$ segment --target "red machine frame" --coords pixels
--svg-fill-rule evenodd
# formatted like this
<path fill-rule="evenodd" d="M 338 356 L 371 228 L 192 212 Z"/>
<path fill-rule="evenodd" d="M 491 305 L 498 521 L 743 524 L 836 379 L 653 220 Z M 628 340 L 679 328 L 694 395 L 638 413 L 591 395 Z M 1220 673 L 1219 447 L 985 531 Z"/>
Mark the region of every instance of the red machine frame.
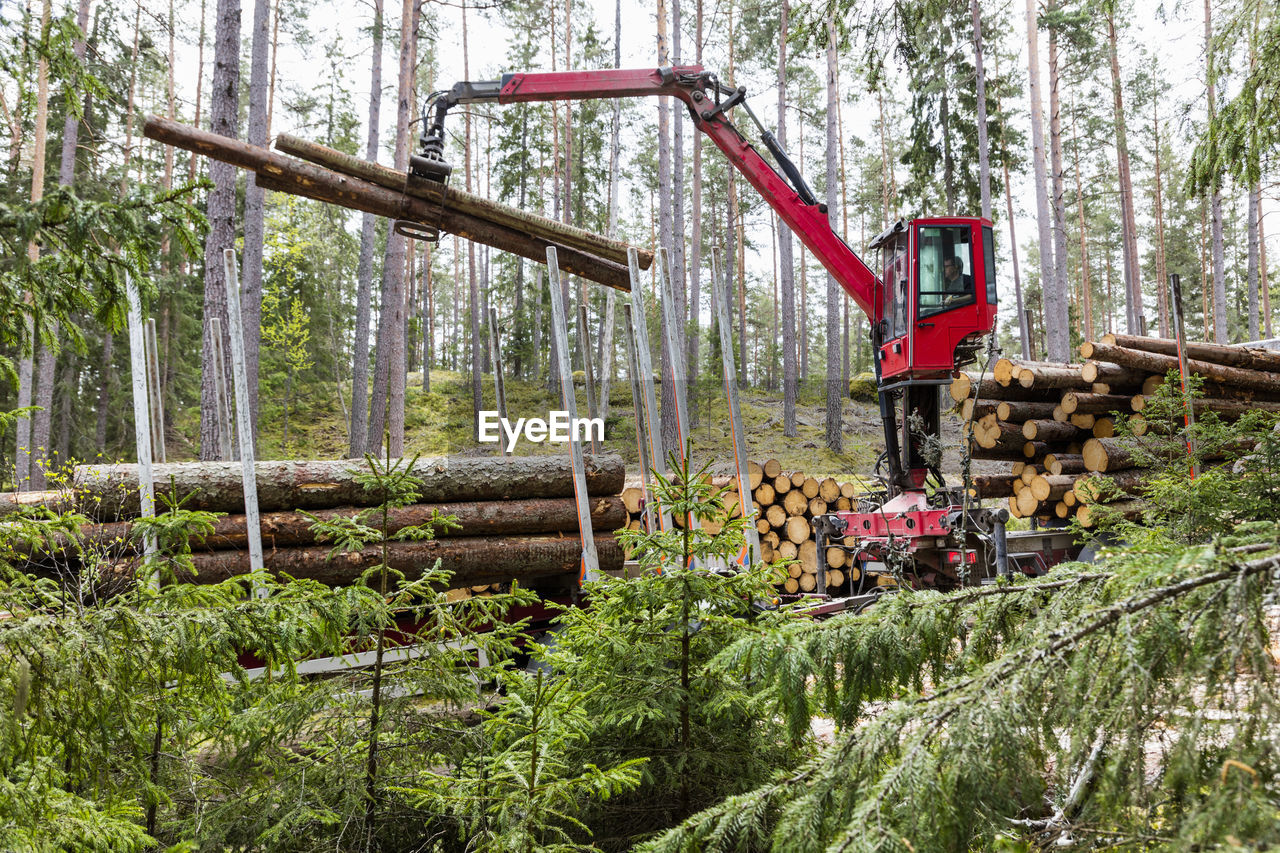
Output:
<path fill-rule="evenodd" d="M 432 96 L 423 122 L 422 153 L 411 157 L 410 172 L 421 178 L 446 181 L 451 171 L 443 156 L 445 114 L 454 105 L 489 102 L 502 104 L 647 96 L 672 96 L 685 104 L 696 128 L 705 133 L 871 320 L 871 331 L 888 466 L 884 494 L 872 511 L 835 513 L 822 518 L 826 538 L 838 545 L 846 534 L 862 544 L 846 546 L 867 561 L 885 547 L 897 547 L 922 566 L 917 575 L 955 576 L 945 555 L 959 547 L 962 582 L 968 553 L 997 535 L 1003 543 L 1003 517 L 987 519 L 984 510 L 971 509 L 961 491 L 946 486 L 927 445 L 940 434 L 939 388 L 959 365 L 971 361 L 994 328 L 997 310 L 990 220 L 952 216 L 900 222 L 870 245 L 893 257 L 894 291 L 886 295 L 886 286 L 833 229 L 826 205 L 819 203 L 798 169 L 745 102 L 745 88 L 727 86 L 697 64 L 677 67 L 505 74 L 499 81 L 461 82 Z M 949 232 L 952 245 L 968 245 L 967 289 L 960 299 L 949 289 L 922 289 L 921 278 L 926 269 L 938 282 L 943 253 L 937 236 Z M 737 106 L 744 108 L 778 166 L 776 170 L 730 121 L 728 111 Z M 921 262 L 926 228 L 936 233 L 929 263 Z M 924 296 L 936 300 L 924 312 Z"/>

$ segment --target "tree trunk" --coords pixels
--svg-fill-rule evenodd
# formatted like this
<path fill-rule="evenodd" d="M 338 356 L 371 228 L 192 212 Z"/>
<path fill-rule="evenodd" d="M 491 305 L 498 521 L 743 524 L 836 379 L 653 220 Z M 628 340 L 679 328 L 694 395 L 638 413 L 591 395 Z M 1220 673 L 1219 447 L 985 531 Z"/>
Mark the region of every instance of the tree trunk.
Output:
<path fill-rule="evenodd" d="M 410 505 L 391 509 L 388 514 L 388 534 L 395 534 L 407 527 L 429 524 L 435 518 L 452 518 L 451 524 L 437 526 L 435 539 L 560 533 L 575 537 L 579 529 L 575 498 L 535 498 L 521 499 Z M 328 522 L 350 518 L 360 511 L 358 507 L 347 506 L 310 512 L 282 511 L 264 513 L 260 519 L 262 539 L 267 550 L 320 544 L 313 526 L 316 520 Z M 84 525 L 80 531 L 82 548 L 90 546 L 114 554 L 137 553 L 139 538 L 131 521 Z M 220 516 L 214 523 L 214 531 L 204 538 L 192 536 L 188 542 L 194 551 L 247 550 L 246 517 L 241 514 Z M 591 497 L 590 506 L 593 529 L 607 535 L 626 524 L 627 516 L 620 498 L 611 496 Z M 62 549 L 68 544 L 64 538 L 57 542 Z"/>
<path fill-rule="evenodd" d="M 42 51 L 37 64 L 37 97 L 32 157 L 31 202 L 39 202 L 43 197 L 45 170 L 49 90 L 48 83 L 48 62 Z M 35 437 L 32 433 L 32 421 L 25 415 L 16 420 L 15 481 L 20 489 L 27 487 L 27 480 L 38 476 L 43 483 L 43 476 L 32 460 L 32 450 Z M 17 408 L 24 409 L 32 404 L 34 377 L 34 363 L 30 352 L 22 352 L 19 360 Z M 42 5 L 40 41 L 45 43 L 50 28 L 51 0 L 44 0 Z M 39 248 L 34 242 L 28 246 L 29 260 L 34 263 L 39 259 Z M 25 345 L 35 349 L 36 343 L 34 334 L 29 334 Z M 27 319 L 28 332 L 34 332 L 34 325 Z M 29 303 L 33 296 L 28 292 L 24 296 Z"/>
<path fill-rule="evenodd" d="M 1270 295 L 1268 281 L 1265 231 L 1261 206 L 1261 190 L 1260 185 L 1255 185 L 1255 194 L 1258 199 L 1258 226 L 1260 266 L 1260 287 L 1261 293 L 1264 337 L 1270 339 L 1273 335 Z"/>
<path fill-rule="evenodd" d="M 1170 338 L 1169 301 L 1165 248 L 1161 161 L 1160 123 L 1158 115 L 1159 98 L 1157 94 L 1153 99 L 1154 155 L 1154 196 L 1156 227 L 1156 285 L 1158 304 L 1158 331 L 1161 338 Z"/>
<path fill-rule="evenodd" d="M 616 294 L 611 288 L 606 295 L 604 325 L 600 346 L 600 417 L 607 419 L 610 405 L 610 388 L 614 372 L 614 344 L 616 301 Z M 615 98 L 611 120 L 609 174 L 609 204 L 608 237 L 616 239 L 618 230 L 620 189 L 620 143 L 621 101 Z M 615 0 L 615 31 L 614 68 L 621 68 L 621 31 L 622 23 L 621 0 Z M 700 227 L 699 216 L 698 147 L 695 139 L 694 230 L 697 235 Z M 693 300 L 697 301 L 697 258 L 698 242 L 695 236 L 694 247 L 695 257 L 693 273 Z M 696 372 L 696 340 L 692 355 L 691 369 Z M 701 0 L 699 0 L 699 26 L 701 22 Z"/>
<path fill-rule="evenodd" d="M 1092 289 L 1089 271 L 1087 236 L 1084 214 L 1084 204 L 1080 168 L 1079 145 L 1076 129 L 1076 121 L 1074 115 L 1072 125 L 1074 157 L 1074 166 L 1077 200 L 1077 207 L 1081 260 L 1081 290 L 1082 294 L 1081 317 L 1084 340 L 1091 340 L 1094 335 Z"/>
<path fill-rule="evenodd" d="M 265 192 L 257 183 L 255 176 L 250 175 L 246 184 L 244 202 L 244 230 L 241 275 L 241 310 L 244 332 L 244 354 L 248 393 L 250 427 L 255 444 L 258 433 L 259 409 L 258 397 L 261 332 L 261 309 L 263 293 L 263 250 L 265 206 Z M 266 147 L 268 139 L 268 112 L 270 0 L 254 0 L 252 24 L 247 139 L 248 144 Z"/>
<path fill-rule="evenodd" d="M 692 392 L 696 376 L 690 370 L 690 354 L 686 339 L 693 333 L 687 314 L 696 312 L 696 305 L 690 313 L 686 288 L 686 238 L 684 205 L 685 167 L 683 116 L 685 112 L 681 105 L 675 103 L 673 111 L 672 141 L 673 167 L 671 190 L 672 196 L 673 228 L 671 255 L 670 283 L 675 305 L 675 315 L 684 326 L 674 337 L 685 343 L 682 358 L 685 363 L 686 403 L 688 410 L 688 423 L 691 428 L 696 422 L 696 394 Z M 682 30 L 680 0 L 671 0 L 672 21 L 671 34 L 672 62 L 676 65 L 684 64 L 681 46 Z"/>
<path fill-rule="evenodd" d="M 1028 0 L 1026 7 L 1026 22 L 1028 37 L 1029 93 L 1033 148 L 1033 161 L 1039 235 L 1042 301 L 1050 307 L 1048 313 L 1055 318 L 1060 315 L 1059 301 L 1065 302 L 1065 294 L 1055 287 L 1055 267 L 1053 262 L 1051 217 L 1048 197 L 1043 128 L 1036 6 L 1035 0 Z M 1045 337 L 1049 360 L 1062 361 L 1068 360 L 1069 340 L 1069 328 L 1056 325 Z"/>
<path fill-rule="evenodd" d="M 690 252 L 691 260 L 687 267 L 689 290 L 688 310 L 689 322 L 687 341 L 687 376 L 691 389 L 697 386 L 700 368 L 700 312 L 701 298 L 700 285 L 702 254 L 702 177 L 701 173 L 702 155 L 702 134 L 695 128 L 692 140 L 692 182 Z M 702 65 L 703 20 L 703 0 L 696 0 L 695 50 L 695 64 Z M 696 399 L 696 395 L 691 395 L 691 401 Z"/>
<path fill-rule="evenodd" d="M 976 109 L 981 207 L 981 215 L 988 220 L 992 220 L 992 213 L 990 191 L 990 174 L 986 98 L 986 81 L 983 64 L 983 43 L 979 0 L 970 0 L 975 60 Z"/>
<path fill-rule="evenodd" d="M 406 254 L 405 238 L 389 230 L 386 240 L 382 274 L 381 305 L 377 335 L 374 383 L 366 448 L 368 452 L 377 454 L 382 445 L 384 430 L 387 434 L 387 445 L 392 456 L 399 456 L 403 450 L 405 387 L 405 287 L 404 274 Z M 420 7 L 415 0 L 404 0 L 402 6 L 397 121 L 393 167 L 400 172 L 408 171 L 408 136 L 412 99 L 417 23 Z"/>
<path fill-rule="evenodd" d="M 1259 370 L 1194 359 L 1188 359 L 1187 365 L 1189 370 L 1217 383 L 1246 391 L 1261 391 L 1270 394 L 1280 393 L 1280 372 Z M 1087 356 L 1159 374 L 1178 369 L 1178 360 L 1176 356 L 1105 344 L 1088 342 L 1082 346 L 1082 350 L 1087 348 Z"/>
<path fill-rule="evenodd" d="M 1060 83 L 1057 29 L 1051 27 L 1049 33 L 1050 154 L 1051 160 L 1054 269 L 1055 274 L 1054 289 L 1061 297 L 1046 301 L 1045 305 L 1049 323 L 1061 327 L 1069 350 L 1070 344 L 1070 314 L 1068 300 L 1072 290 L 1068 274 L 1065 215 L 1065 187 L 1062 145 Z M 1051 0 L 1050 13 L 1057 9 L 1057 0 Z"/>
<path fill-rule="evenodd" d="M 403 574 L 406 580 L 417 580 L 439 560 L 441 569 L 452 574 L 446 585 L 453 588 L 518 580 L 524 585 L 540 578 L 563 576 L 575 578 L 581 561 L 581 543 L 577 537 L 535 536 L 494 538 L 462 538 L 390 543 L 385 549 L 389 569 Z M 264 569 L 333 586 L 352 585 L 370 565 L 382 564 L 384 549 L 379 544 L 358 552 L 333 553 L 331 545 L 270 550 L 264 556 Z M 215 583 L 249 572 L 249 559 L 247 551 L 218 551 L 192 555 L 193 574 L 180 574 L 178 579 L 198 583 Z M 594 538 L 600 567 L 604 571 L 619 571 L 624 566 L 621 545 L 611 535 Z M 116 571 L 130 577 L 136 568 L 131 562 L 117 564 Z"/>
<path fill-rule="evenodd" d="M 659 246 L 671 249 L 675 238 L 673 200 L 670 189 L 673 185 L 671 106 L 669 97 L 661 97 L 658 106 L 658 204 Z M 672 355 L 667 344 L 669 338 L 666 329 L 666 312 L 658 310 L 661 341 L 661 396 L 661 426 L 663 455 L 681 451 L 675 414 L 676 408 L 673 382 L 667 381 L 671 375 Z M 658 0 L 656 10 L 658 64 L 661 68 L 671 66 L 671 60 L 668 42 L 668 24 L 666 0 Z M 673 271 L 669 269 L 665 271 L 669 277 Z"/>
<path fill-rule="evenodd" d="M 219 416 L 214 369 L 214 348 L 210 320 L 218 318 L 224 331 L 223 352 L 230 352 L 227 316 L 227 300 L 224 279 L 223 250 L 234 247 L 235 228 L 236 170 L 232 164 L 212 161 L 208 173 L 214 188 L 209 192 L 207 213 L 209 228 L 205 243 L 203 319 L 200 448 L 200 459 L 215 460 L 220 452 L 218 433 Z M 211 132 L 231 138 L 237 138 L 239 78 L 240 0 L 217 0 L 213 74 L 210 99 Z M 230 384 L 228 373 L 225 381 Z"/>
<path fill-rule="evenodd" d="M 114 334 L 108 329 L 104 335 L 100 366 L 101 370 L 96 413 L 94 448 L 99 453 L 105 453 L 106 447 L 107 417 L 110 405 L 110 393 L 114 378 L 113 349 Z"/>
<path fill-rule="evenodd" d="M 1260 335 L 1259 274 L 1259 249 L 1258 212 L 1260 204 L 1260 185 L 1256 184 L 1248 191 L 1247 236 L 1248 246 L 1247 269 L 1248 299 L 1248 340 L 1253 341 L 1259 340 Z"/>
<path fill-rule="evenodd" d="M 574 495 L 571 462 L 567 455 L 521 457 L 421 457 L 412 468 L 412 476 L 421 481 L 418 500 L 425 503 L 568 497 Z M 365 489 L 358 478 L 368 470 L 362 462 L 336 461 L 257 462 L 255 467 L 260 508 L 263 512 L 376 504 L 380 496 Z M 185 500 L 184 508 L 221 512 L 243 512 L 243 486 L 239 462 L 205 462 L 197 463 L 163 463 L 153 466 L 155 481 Z M 77 499 L 99 520 L 137 516 L 137 464 L 78 466 L 73 479 Z M 590 495 L 616 495 L 621 491 L 625 472 L 619 456 L 586 455 L 586 484 Z"/>
<path fill-rule="evenodd" d="M 368 448 L 368 396 L 369 328 L 371 312 L 372 285 L 377 216 L 367 212 L 362 218 L 361 238 L 357 269 L 356 313 L 352 357 L 352 397 L 349 436 L 348 457 L 361 458 Z M 382 92 L 383 16 L 383 0 L 373 0 L 372 47 L 370 98 L 367 123 L 368 128 L 365 155 L 366 160 L 376 163 L 379 144 L 380 105 Z"/>
<path fill-rule="evenodd" d="M 841 289 L 834 277 L 828 273 L 826 293 L 826 402 L 825 429 L 827 447 L 836 452 L 842 451 L 842 404 L 845 391 L 841 384 L 840 309 Z M 838 182 L 837 151 L 840 144 L 837 123 L 839 97 L 838 82 L 837 37 L 834 17 L 827 20 L 828 42 L 826 53 L 827 80 L 826 153 L 826 188 L 825 197 L 829 220 L 834 231 L 840 226 L 837 220 L 837 186 Z"/>
<path fill-rule="evenodd" d="M 1126 331 L 1130 334 L 1140 334 L 1143 328 L 1144 309 L 1141 282 L 1141 273 L 1137 251 L 1137 234 L 1127 137 L 1127 127 L 1123 104 L 1122 82 L 1118 56 L 1118 41 L 1114 15 L 1107 14 L 1109 60 L 1111 73 L 1121 213 L 1122 256 L 1126 296 Z"/>
<path fill-rule="evenodd" d="M 1218 177 L 1214 176 L 1210 207 L 1213 282 L 1214 342 L 1224 346 L 1228 341 L 1227 308 L 1225 282 L 1225 256 L 1221 194 Z M 1204 26 L 1207 72 L 1207 99 L 1208 121 L 1211 126 L 1216 117 L 1216 85 L 1215 48 L 1213 43 L 1211 9 L 1210 0 L 1204 0 Z"/>
<path fill-rule="evenodd" d="M 797 382 L 794 275 L 792 249 L 792 234 L 788 227 L 779 222 L 778 231 L 782 317 L 784 435 L 791 438 L 797 436 L 796 409 Z M 786 147 L 786 46 L 788 32 L 789 0 L 782 0 L 778 51 L 779 55 L 777 67 L 778 91 L 778 101 L 777 140 L 784 151 Z"/>

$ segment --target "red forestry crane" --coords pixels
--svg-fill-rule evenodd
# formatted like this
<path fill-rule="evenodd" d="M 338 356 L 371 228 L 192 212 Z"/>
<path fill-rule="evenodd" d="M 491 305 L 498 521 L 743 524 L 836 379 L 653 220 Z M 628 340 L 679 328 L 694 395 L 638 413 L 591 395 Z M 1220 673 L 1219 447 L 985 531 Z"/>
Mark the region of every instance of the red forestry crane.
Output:
<path fill-rule="evenodd" d="M 745 87 L 729 87 L 698 65 L 659 68 L 505 74 L 499 81 L 461 82 L 431 97 L 423 123 L 421 154 L 410 157 L 410 173 L 418 178 L 446 182 L 452 169 L 444 159 L 444 120 L 454 105 L 491 102 L 498 104 L 668 95 L 684 102 L 696 127 L 706 134 L 869 317 L 886 450 L 876 467 L 884 491 L 860 502 L 857 511 L 837 512 L 819 519 L 818 559 L 831 544 L 849 550 L 863 582 L 897 573 L 913 584 L 948 587 L 1007 572 L 1004 525 L 1008 513 L 971 507 L 961 488 L 947 487 L 938 468 L 941 452 L 939 386 L 949 383 L 954 369 L 973 360 L 994 327 L 997 309 L 992 222 L 975 217 L 935 217 L 901 221 L 875 238 L 869 247 L 881 256 L 875 272 L 833 230 L 826 205 L 819 203 L 798 169 L 747 105 Z M 777 165 L 776 170 L 731 122 L 728 112 L 736 106 L 744 109 Z"/>

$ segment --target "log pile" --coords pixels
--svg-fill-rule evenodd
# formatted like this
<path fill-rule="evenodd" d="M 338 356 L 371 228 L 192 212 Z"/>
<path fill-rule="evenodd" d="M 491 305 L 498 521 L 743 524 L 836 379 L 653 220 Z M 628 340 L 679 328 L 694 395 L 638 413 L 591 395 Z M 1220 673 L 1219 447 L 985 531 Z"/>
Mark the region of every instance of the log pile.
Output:
<path fill-rule="evenodd" d="M 949 387 L 972 458 L 1010 463 L 1003 473 L 975 477 L 971 489 L 976 497 L 1007 500 L 1011 515 L 1020 518 L 1035 517 L 1044 522 L 1075 517 L 1085 526 L 1093 525 L 1101 502 L 1127 517 L 1138 517 L 1142 506 L 1135 498 L 1146 472 L 1139 468 L 1132 438 L 1117 438 L 1116 422 L 1124 418 L 1133 437 L 1170 431 L 1178 425 L 1157 422 L 1149 416 L 1148 400 L 1165 380 L 1168 370 L 1178 370 L 1176 341 L 1125 335 L 1108 335 L 1080 346 L 1081 363 L 1068 365 L 1001 358 L 986 377 L 959 372 Z M 1204 398 L 1194 402 L 1194 412 L 1213 412 L 1225 420 L 1233 420 L 1252 409 L 1280 412 L 1280 352 L 1192 343 L 1187 345 L 1188 370 L 1202 377 Z"/>
<path fill-rule="evenodd" d="M 392 533 L 442 517 L 453 517 L 453 526 L 437 525 L 434 540 L 394 542 L 387 551 L 391 567 L 413 580 L 439 560 L 463 596 L 517 579 L 524 585 L 547 578 L 576 578 L 581 551 L 569 456 L 530 457 L 439 457 L 418 459 L 412 473 L 420 482 L 418 503 L 389 511 L 388 526 Z M 378 494 L 366 490 L 358 478 L 364 463 L 352 461 L 294 461 L 256 463 L 265 569 L 335 585 L 349 584 L 380 559 L 380 549 L 333 554 L 333 544 L 319 540 L 312 523 L 347 518 L 378 502 Z M 65 536 L 28 550 L 33 564 L 74 564 L 81 548 L 99 555 L 108 575 L 131 576 L 138 561 L 136 465 L 103 465 L 77 467 L 71 491 L 39 493 L 40 498 L 0 496 L 0 514 L 31 504 L 75 509 L 96 520 L 81 527 L 78 549 Z M 184 578 L 199 583 L 218 582 L 250 570 L 239 463 L 195 462 L 154 465 L 156 491 L 180 500 L 184 508 L 221 512 L 210 535 L 191 539 L 195 575 Z M 612 533 L 625 525 L 626 513 L 620 495 L 625 471 L 619 456 L 586 456 L 589 503 L 601 570 L 621 570 L 624 556 Z"/>

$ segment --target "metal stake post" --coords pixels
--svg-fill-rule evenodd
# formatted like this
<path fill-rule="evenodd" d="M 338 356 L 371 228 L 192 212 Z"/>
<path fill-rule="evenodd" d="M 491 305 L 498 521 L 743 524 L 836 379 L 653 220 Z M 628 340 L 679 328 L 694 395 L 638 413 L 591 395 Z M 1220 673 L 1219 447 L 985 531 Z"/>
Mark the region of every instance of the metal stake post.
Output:
<path fill-rule="evenodd" d="M 505 423 L 508 413 L 505 396 L 505 391 L 498 331 L 496 309 L 491 307 L 489 311 L 489 343 L 493 368 L 496 402 L 500 417 Z M 503 456 L 508 455 L 505 442 L 499 442 Z"/>
<path fill-rule="evenodd" d="M 585 301 L 579 306 L 578 319 L 579 335 L 584 371 L 584 380 L 585 384 L 589 417 L 595 419 L 599 417 L 595 388 L 594 375 L 591 357 L 591 343 L 588 328 L 588 311 Z M 601 451 L 592 432 L 591 449 L 594 454 Z"/>
<path fill-rule="evenodd" d="M 1192 458 L 1191 475 L 1193 479 L 1199 475 L 1199 465 L 1195 461 L 1196 446 L 1192 433 L 1195 423 L 1195 417 L 1191 401 L 1184 398 L 1187 392 L 1187 379 L 1189 372 L 1187 362 L 1183 305 L 1180 286 L 1180 274 L 1169 274 L 1170 296 L 1172 301 L 1174 328 L 1177 346 L 1181 387 L 1185 402 L 1185 425 L 1188 431 L 1186 444 L 1188 456 Z"/>
<path fill-rule="evenodd" d="M 665 460 L 662 452 L 653 377 L 653 371 L 647 332 L 647 323 L 643 298 L 643 284 L 639 271 L 637 250 L 633 247 L 628 249 L 628 261 L 631 289 L 631 311 L 633 336 L 639 372 L 639 379 L 643 392 L 643 413 L 638 408 L 636 415 L 645 419 L 651 469 L 660 474 L 666 474 Z M 672 521 L 669 513 L 664 508 L 660 518 L 663 531 L 673 529 Z M 646 502 L 651 497 L 646 491 Z"/>
<path fill-rule="evenodd" d="M 143 518 L 153 518 L 155 514 L 155 505 L 152 463 L 151 430 L 150 413 L 147 389 L 147 371 L 145 347 L 145 334 L 138 291 L 130 276 L 126 271 L 126 293 L 128 305 L 128 323 L 130 348 L 132 391 L 135 427 L 135 439 L 138 463 L 140 513 Z M 147 536 L 144 545 L 145 556 L 149 559 L 156 557 L 157 548 L 153 537 Z M 154 588 L 159 588 L 159 575 L 152 575 L 147 582 Z"/>
<path fill-rule="evenodd" d="M 634 408 L 638 451 L 641 469 L 641 479 L 646 528 L 650 532 L 655 531 L 654 517 L 652 503 L 649 499 L 649 473 L 651 465 L 643 393 L 636 349 L 636 341 L 630 304 L 624 303 L 624 331 L 628 360 L 628 365 Z"/>
<path fill-rule="evenodd" d="M 153 456 L 160 462 L 166 462 L 166 454 L 164 434 L 164 413 L 159 371 L 156 326 L 154 319 L 148 318 L 146 322 L 146 340 L 148 377 Z"/>
<path fill-rule="evenodd" d="M 209 320 L 212 340 L 213 369 L 215 373 L 215 397 L 216 419 L 218 426 L 219 449 L 221 461 L 230 461 L 234 459 L 231 440 L 232 424 L 230 400 L 226 383 L 226 366 L 222 344 L 223 340 L 220 318 L 214 317 Z"/>
<path fill-rule="evenodd" d="M 236 416 L 244 496 L 250 569 L 253 573 L 263 570 L 263 558 L 251 418 L 249 406 L 243 337 L 243 322 L 241 312 L 237 265 L 234 250 L 224 249 L 224 277 L 226 289 Z M 266 588 L 255 585 L 254 597 L 261 598 L 266 596 Z"/>
<path fill-rule="evenodd" d="M 744 566 L 758 562 L 761 557 L 759 533 L 755 525 L 755 513 L 748 471 L 748 462 L 744 430 L 739 403 L 730 319 L 725 295 L 718 282 L 719 250 L 713 248 L 712 255 L 711 287 L 722 354 L 722 368 L 724 385 L 729 411 L 738 484 L 740 510 L 747 523 L 745 530 L 746 544 L 738 562 Z"/>
<path fill-rule="evenodd" d="M 556 368 L 560 377 L 562 404 L 572 424 L 577 415 L 576 402 L 571 370 L 565 308 L 560 282 L 557 249 L 553 246 L 548 246 L 547 256 L 552 312 L 552 331 Z M 579 584 L 600 579 L 599 565 L 595 545 L 587 490 L 582 446 L 571 427 L 570 442 L 574 487 L 580 534 L 583 548 Z"/>

